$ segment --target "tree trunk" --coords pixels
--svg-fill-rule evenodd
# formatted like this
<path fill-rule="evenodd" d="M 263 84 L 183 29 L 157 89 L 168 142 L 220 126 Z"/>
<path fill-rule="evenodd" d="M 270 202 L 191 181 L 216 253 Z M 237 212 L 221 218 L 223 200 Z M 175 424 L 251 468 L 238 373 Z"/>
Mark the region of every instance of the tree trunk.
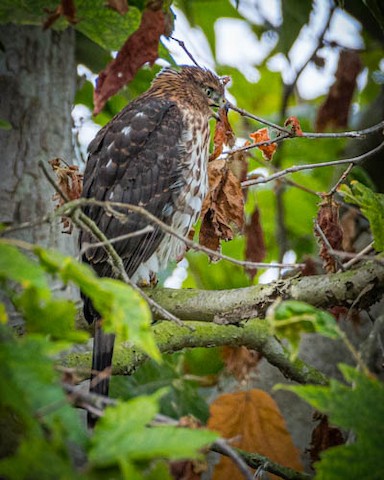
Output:
<path fill-rule="evenodd" d="M 34 222 L 53 210 L 55 205 L 52 201 L 53 190 L 37 165 L 39 161 L 47 162 L 54 157 L 61 157 L 71 162 L 73 157 L 71 112 L 75 91 L 76 74 L 74 53 L 75 45 L 74 30 L 68 29 L 60 33 L 52 30 L 43 31 L 41 27 L 6 25 L 0 26 L 0 119 L 9 122 L 10 129 L 0 129 L 1 158 L 0 163 L 0 222 L 10 226 L 17 225 L 23 222 Z M 12 233 L 12 235 L 29 242 L 37 243 L 44 246 L 57 248 L 67 253 L 75 253 L 75 237 L 63 234 L 59 220 L 50 224 L 41 225 Z"/>

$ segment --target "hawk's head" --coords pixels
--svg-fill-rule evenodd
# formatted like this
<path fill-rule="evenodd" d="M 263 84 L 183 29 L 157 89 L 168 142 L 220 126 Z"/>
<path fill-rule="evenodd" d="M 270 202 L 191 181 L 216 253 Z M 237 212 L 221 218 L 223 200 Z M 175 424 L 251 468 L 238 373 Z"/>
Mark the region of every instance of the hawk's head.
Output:
<path fill-rule="evenodd" d="M 183 66 L 178 70 L 167 68 L 163 69 L 157 76 L 153 82 L 151 90 L 155 91 L 159 94 L 163 94 L 177 102 L 184 103 L 196 108 L 208 111 L 213 107 L 222 107 L 226 104 L 225 93 L 225 85 L 228 81 L 228 77 L 222 79 L 209 70 L 194 66 Z"/>

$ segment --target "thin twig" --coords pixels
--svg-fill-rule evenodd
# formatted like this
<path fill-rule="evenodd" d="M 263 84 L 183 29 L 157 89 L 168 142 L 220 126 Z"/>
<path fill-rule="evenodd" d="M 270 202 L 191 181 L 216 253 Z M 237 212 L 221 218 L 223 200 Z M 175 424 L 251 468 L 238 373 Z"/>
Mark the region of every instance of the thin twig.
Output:
<path fill-rule="evenodd" d="M 318 51 L 323 45 L 323 40 L 326 33 L 328 29 L 333 15 L 336 8 L 336 4 L 332 4 L 329 10 L 327 21 L 325 22 L 321 32 L 318 36 L 312 52 L 307 59 L 302 65 L 296 72 L 295 76 L 291 83 L 284 85 L 283 94 L 282 104 L 281 109 L 281 116 L 285 117 L 289 98 L 290 97 L 300 76 L 308 65 L 315 57 Z"/>
<path fill-rule="evenodd" d="M 345 164 L 351 164 L 355 165 L 360 163 L 365 160 L 379 152 L 384 146 L 384 142 L 373 149 L 359 156 L 350 158 L 326 162 L 312 164 L 298 165 L 292 166 L 286 169 L 280 171 L 273 174 L 268 177 L 255 179 L 256 180 L 249 180 L 242 182 L 242 187 L 246 188 L 253 185 L 260 184 L 264 184 L 282 177 L 288 174 L 310 169 L 342 165 Z"/>
<path fill-rule="evenodd" d="M 323 231 L 317 221 L 315 223 L 315 229 L 318 233 L 327 250 L 328 254 L 334 259 L 340 270 L 344 271 L 344 267 L 337 255 L 332 253 L 333 249 L 328 239 Z"/>
<path fill-rule="evenodd" d="M 267 120 L 264 119 L 246 111 L 246 110 L 240 108 L 234 105 L 230 102 L 227 102 L 227 107 L 234 111 L 235 111 L 241 115 L 252 119 L 271 127 L 285 134 L 290 137 L 292 136 L 292 132 L 291 132 L 287 129 Z"/>
<path fill-rule="evenodd" d="M 184 42 L 172 36 L 169 36 L 168 38 L 177 42 L 179 45 L 184 51 L 192 61 L 197 67 L 201 67 L 200 66 L 197 62 L 193 56 L 186 47 Z"/>
<path fill-rule="evenodd" d="M 119 202 L 101 201 L 91 199 L 81 198 L 68 203 L 68 208 L 72 211 L 86 205 L 92 205 L 99 206 L 108 210 L 113 215 L 123 216 L 121 212 L 117 212 L 115 208 L 123 209 L 137 213 L 148 219 L 152 223 L 157 225 L 165 232 L 175 237 L 184 242 L 187 247 L 193 250 L 200 251 L 217 257 L 243 267 L 258 268 L 294 268 L 299 266 L 303 266 L 303 264 L 289 264 L 273 262 L 269 263 L 241 261 L 201 245 L 185 237 L 177 232 L 170 226 L 163 222 L 144 208 L 137 205 L 123 203 Z M 67 216 L 71 216 L 69 212 Z"/>
<path fill-rule="evenodd" d="M 148 233 L 152 232 L 154 230 L 152 226 L 151 225 L 147 225 L 147 226 L 141 229 L 134 232 L 129 233 L 108 239 L 109 243 L 113 244 L 117 242 Z M 91 243 L 87 243 L 85 242 L 82 247 L 79 254 L 80 258 L 87 250 L 92 249 L 105 246 L 105 242 Z"/>
<path fill-rule="evenodd" d="M 220 438 L 213 443 L 210 449 L 216 452 L 220 453 L 232 459 L 232 460 L 238 468 L 241 473 L 246 480 L 253 480 L 253 476 L 248 467 L 247 464 L 239 453 L 235 449 L 231 447 L 225 439 Z"/>
<path fill-rule="evenodd" d="M 332 196 L 336 191 L 341 184 L 342 183 L 344 182 L 351 171 L 355 165 L 352 162 L 343 173 L 339 179 L 336 183 L 326 195 L 328 197 Z"/>
<path fill-rule="evenodd" d="M 371 242 L 370 244 L 365 247 L 359 252 L 352 257 L 349 261 L 343 264 L 343 269 L 346 270 L 350 269 L 351 267 L 359 261 L 367 258 L 372 260 L 372 256 L 368 256 L 367 254 L 373 250 L 373 246 L 374 242 Z M 340 256 L 339 254 L 335 253 L 335 254 Z M 344 252 L 339 252 L 342 253 Z"/>

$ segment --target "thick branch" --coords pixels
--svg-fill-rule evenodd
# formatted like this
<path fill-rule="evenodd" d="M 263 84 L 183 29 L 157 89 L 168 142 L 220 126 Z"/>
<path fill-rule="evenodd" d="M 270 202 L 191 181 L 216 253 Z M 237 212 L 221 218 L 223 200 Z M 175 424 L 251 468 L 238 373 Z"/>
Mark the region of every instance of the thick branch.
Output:
<path fill-rule="evenodd" d="M 183 320 L 211 321 L 215 320 L 237 322 L 245 319 L 257 317 L 262 318 L 265 314 L 267 309 L 277 298 L 303 301 L 320 308 L 327 308 L 335 306 L 344 306 L 349 307 L 367 285 L 372 284 L 372 289 L 360 299 L 358 307 L 367 308 L 376 303 L 384 292 L 384 265 L 366 262 L 357 269 L 331 275 L 321 275 L 293 278 L 282 280 L 265 285 L 257 285 L 245 288 L 226 290 L 210 291 L 190 289 L 179 290 L 169 289 L 155 289 L 147 293 L 165 308 Z"/>
<path fill-rule="evenodd" d="M 245 346 L 258 351 L 266 358 L 268 362 L 277 367 L 285 377 L 300 383 L 327 384 L 327 379 L 322 373 L 298 359 L 291 361 L 288 354 L 278 340 L 270 333 L 267 323 L 263 320 L 250 320 L 240 325 L 220 325 L 210 322 L 187 322 L 193 331 L 178 326 L 171 322 L 163 322 L 156 324 L 153 328 L 156 341 L 161 352 L 172 353 L 190 347 L 209 347 L 229 345 L 236 346 Z M 131 373 L 142 363 L 147 359 L 146 355 L 130 347 L 119 345 L 114 352 L 113 374 L 122 375 Z M 65 366 L 70 367 L 85 368 L 90 365 L 91 353 L 70 353 L 64 361 Z"/>

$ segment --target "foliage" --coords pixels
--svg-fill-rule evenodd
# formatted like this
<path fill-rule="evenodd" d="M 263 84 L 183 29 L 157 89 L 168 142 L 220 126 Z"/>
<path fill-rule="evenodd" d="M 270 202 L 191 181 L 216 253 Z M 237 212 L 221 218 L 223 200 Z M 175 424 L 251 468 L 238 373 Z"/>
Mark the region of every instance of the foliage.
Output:
<path fill-rule="evenodd" d="M 302 333 L 318 333 L 329 338 L 336 339 L 342 338 L 341 332 L 334 318 L 330 313 L 318 309 L 306 303 L 292 300 L 279 302 L 271 307 L 267 315 L 267 320 L 270 326 L 271 333 L 285 338 L 289 341 L 288 345 L 293 359 L 297 356 Z"/>
<path fill-rule="evenodd" d="M 361 183 L 355 181 L 349 186 L 343 185 L 340 187 L 340 191 L 343 195 L 345 200 L 360 207 L 363 214 L 366 216 L 370 223 L 372 234 L 374 238 L 374 246 L 377 251 L 384 251 L 384 195 L 379 193 L 374 193 L 372 190 Z"/>
<path fill-rule="evenodd" d="M 381 381 L 372 376 L 368 376 L 347 365 L 341 364 L 339 367 L 345 379 L 351 385 L 347 385 L 332 379 L 328 387 L 310 386 L 281 386 L 281 388 L 292 391 L 312 405 L 313 407 L 329 416 L 330 422 L 347 430 L 350 438 L 356 439 L 353 443 L 331 448 L 321 454 L 321 461 L 316 464 L 316 480 L 338 480 L 347 476 L 350 480 L 357 480 L 363 478 L 378 480 L 384 477 L 384 463 L 381 449 L 381 445 L 384 434 L 384 408 L 383 403 L 384 387 Z"/>

